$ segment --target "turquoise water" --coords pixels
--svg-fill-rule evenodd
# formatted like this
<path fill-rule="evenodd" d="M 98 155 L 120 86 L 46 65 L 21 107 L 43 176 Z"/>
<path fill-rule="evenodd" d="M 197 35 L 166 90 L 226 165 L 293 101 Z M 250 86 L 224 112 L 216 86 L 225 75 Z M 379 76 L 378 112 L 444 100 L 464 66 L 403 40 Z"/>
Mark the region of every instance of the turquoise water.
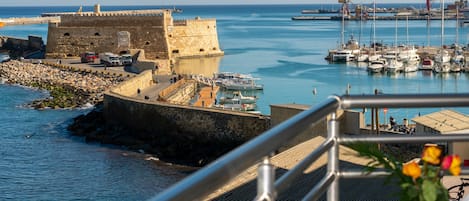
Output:
<path fill-rule="evenodd" d="M 322 5 L 286 5 L 284 6 L 181 6 L 183 13 L 174 15 L 176 19 L 192 18 L 199 16 L 203 18 L 216 18 L 220 44 L 226 55 L 220 59 L 216 70 L 250 73 L 259 78 L 265 89 L 259 93 L 258 109 L 266 114 L 270 113 L 269 105 L 286 103 L 315 104 L 334 94 L 344 94 L 349 83 L 352 94 L 371 94 L 376 88 L 385 93 L 468 93 L 468 74 L 435 75 L 430 72 L 420 72 L 390 76 L 384 75 L 369 75 L 364 67 L 342 64 L 330 64 L 324 59 L 328 49 L 335 48 L 339 41 L 341 21 L 292 21 L 290 17 L 299 15 L 302 9 L 322 8 Z M 0 134 L 3 144 L 0 148 L 0 200 L 145 200 L 188 174 L 185 169 L 145 160 L 149 157 L 144 154 L 130 152 L 118 147 L 112 147 L 85 143 L 82 138 L 72 137 L 65 128 L 76 115 L 86 113 L 88 109 L 78 110 L 38 111 L 21 106 L 32 100 L 47 95 L 41 92 L 19 87 L 0 85 Z M 0 18 L 7 17 L 36 16 L 43 12 L 77 11 L 78 7 L 7 8 L 0 6 Z M 31 34 L 47 37 L 47 25 L 8 26 L 0 29 L 0 35 L 26 37 Z M 418 45 L 427 45 L 427 25 L 425 21 L 409 21 L 409 41 Z M 372 23 L 369 21 L 362 24 L 358 22 L 346 22 L 346 35 L 354 34 L 356 38 L 360 37 L 362 43 L 369 43 Z M 376 25 L 377 31 L 377 40 L 389 44 L 394 43 L 394 21 L 378 21 Z M 441 108 L 416 110 L 390 109 L 387 115 L 393 115 L 397 119 L 414 117 L 419 113 L 424 114 Z M 432 21 L 430 43 L 438 46 L 440 42 L 440 21 Z M 446 21 L 446 44 L 455 43 L 455 21 Z M 399 21 L 399 43 L 406 43 L 405 21 Z M 139 7 L 110 7 L 102 6 L 102 10 L 139 9 L 159 8 L 159 6 Z M 467 44 L 467 27 L 460 27 L 460 43 Z M 313 88 L 317 91 L 316 95 L 312 94 Z M 424 5 L 413 5 L 418 8 Z M 460 111 L 467 113 L 466 108 Z"/>

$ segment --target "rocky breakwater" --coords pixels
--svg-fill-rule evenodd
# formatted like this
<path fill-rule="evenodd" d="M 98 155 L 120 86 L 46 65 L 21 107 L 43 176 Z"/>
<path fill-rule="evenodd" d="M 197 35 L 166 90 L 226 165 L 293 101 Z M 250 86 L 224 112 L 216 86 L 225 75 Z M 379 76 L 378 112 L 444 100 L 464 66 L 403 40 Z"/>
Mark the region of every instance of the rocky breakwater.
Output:
<path fill-rule="evenodd" d="M 0 64 L 0 78 L 9 84 L 15 84 L 42 89 L 49 91 L 50 97 L 43 99 L 33 101 L 30 105 L 36 109 L 49 108 L 57 109 L 62 108 L 75 108 L 84 106 L 88 104 L 93 105 L 103 100 L 104 96 L 104 91 L 124 80 L 124 78 L 110 75 L 96 74 L 80 71 L 73 71 L 49 66 L 42 64 L 37 64 L 25 63 L 14 60 Z"/>

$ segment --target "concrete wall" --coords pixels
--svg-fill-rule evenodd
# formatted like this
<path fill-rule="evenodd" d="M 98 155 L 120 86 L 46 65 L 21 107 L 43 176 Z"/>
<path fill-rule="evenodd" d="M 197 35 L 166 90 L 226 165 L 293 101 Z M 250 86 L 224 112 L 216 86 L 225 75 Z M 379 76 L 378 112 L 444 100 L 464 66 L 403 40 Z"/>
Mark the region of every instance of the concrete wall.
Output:
<path fill-rule="evenodd" d="M 354 111 L 348 111 L 338 110 L 337 113 L 337 117 L 339 121 L 339 133 L 353 133 L 357 134 L 361 132 L 360 126 L 364 126 L 362 115 L 362 113 Z M 308 105 L 290 104 L 284 104 L 282 105 L 271 105 L 271 116 L 272 126 L 275 126 L 287 120 L 297 114 L 306 110 L 312 107 Z M 286 144 L 285 148 L 279 151 L 282 151 L 297 144 L 305 141 L 317 136 L 327 137 L 327 121 L 327 120 L 330 117 L 324 118 L 315 124 L 310 127 L 312 128 L 303 132 Z"/>
<path fill-rule="evenodd" d="M 120 94 L 120 95 L 129 97 L 133 96 L 137 94 L 137 89 L 141 89 L 142 90 L 146 88 L 151 86 L 153 83 L 153 79 L 152 72 L 150 71 L 144 71 L 138 75 L 126 81 L 121 83 L 117 86 L 111 89 L 110 91 L 111 93 Z"/>

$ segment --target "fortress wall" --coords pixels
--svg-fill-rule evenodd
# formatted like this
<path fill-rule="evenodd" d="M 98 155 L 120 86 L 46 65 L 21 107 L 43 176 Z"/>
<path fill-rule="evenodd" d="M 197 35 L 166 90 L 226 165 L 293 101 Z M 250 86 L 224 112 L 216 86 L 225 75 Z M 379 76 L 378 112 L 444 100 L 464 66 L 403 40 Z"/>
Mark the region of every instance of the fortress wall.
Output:
<path fill-rule="evenodd" d="M 257 136 L 269 128 L 270 120 L 267 116 L 228 111 L 217 110 L 205 108 L 196 108 L 188 106 L 173 105 L 160 102 L 152 102 L 141 100 L 136 100 L 110 92 L 106 92 L 104 100 L 104 113 L 107 124 L 124 126 L 138 132 L 145 132 L 149 134 L 143 138 L 152 139 L 157 139 L 163 141 L 173 141 L 176 139 L 195 139 L 199 141 L 213 142 L 217 140 L 243 142 Z"/>
<path fill-rule="evenodd" d="M 93 16 L 66 15 L 63 15 L 61 18 L 60 26 L 67 27 L 105 27 L 126 26 L 140 26 L 145 25 L 145 27 L 149 27 L 156 26 L 163 27 L 163 16 L 161 15 L 136 16 L 120 15 Z"/>
<path fill-rule="evenodd" d="M 128 80 L 122 83 L 111 89 L 111 92 L 114 93 L 119 94 L 123 96 L 132 96 L 136 94 L 137 94 L 137 89 L 144 89 L 151 86 L 152 84 L 153 78 L 151 70 L 147 70 Z"/>
<path fill-rule="evenodd" d="M 186 20 L 184 24 L 182 21 L 177 21 L 176 26 L 173 26 L 168 32 L 168 36 L 170 47 L 170 53 L 174 57 L 188 57 L 199 56 L 222 55 L 223 51 L 220 50 L 217 33 L 216 20 L 214 19 L 196 19 L 192 20 Z"/>
<path fill-rule="evenodd" d="M 63 16 L 63 21 L 59 24 L 50 24 L 49 27 L 47 48 L 46 53 L 47 57 L 58 57 L 62 58 L 68 56 L 77 56 L 86 51 L 93 51 L 98 53 L 105 52 L 109 52 L 118 53 L 124 50 L 131 49 L 144 49 L 146 59 L 169 59 L 168 48 L 165 33 L 165 28 L 162 16 Z M 119 44 L 118 32 L 127 31 L 130 35 L 128 45 L 124 44 Z"/>

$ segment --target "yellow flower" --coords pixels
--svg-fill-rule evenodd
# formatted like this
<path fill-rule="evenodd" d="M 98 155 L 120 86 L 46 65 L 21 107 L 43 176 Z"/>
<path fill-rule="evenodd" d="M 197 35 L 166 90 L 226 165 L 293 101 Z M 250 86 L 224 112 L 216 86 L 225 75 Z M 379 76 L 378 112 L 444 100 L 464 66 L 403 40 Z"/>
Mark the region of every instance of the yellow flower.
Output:
<path fill-rule="evenodd" d="M 402 172 L 403 174 L 411 177 L 415 180 L 416 179 L 421 176 L 421 171 L 420 167 L 417 162 L 413 161 L 412 161 L 405 163 L 403 166 Z"/>
<path fill-rule="evenodd" d="M 449 168 L 449 171 L 451 174 L 456 176 L 460 174 L 461 170 L 461 160 L 459 156 L 458 155 L 454 155 L 452 158 L 452 160 L 451 164 Z"/>
<path fill-rule="evenodd" d="M 442 151 L 441 150 L 438 146 L 434 146 L 430 145 L 431 146 L 425 146 L 422 156 L 422 160 L 423 160 L 429 163 L 434 165 L 438 165 L 440 162 L 440 156 Z"/>

